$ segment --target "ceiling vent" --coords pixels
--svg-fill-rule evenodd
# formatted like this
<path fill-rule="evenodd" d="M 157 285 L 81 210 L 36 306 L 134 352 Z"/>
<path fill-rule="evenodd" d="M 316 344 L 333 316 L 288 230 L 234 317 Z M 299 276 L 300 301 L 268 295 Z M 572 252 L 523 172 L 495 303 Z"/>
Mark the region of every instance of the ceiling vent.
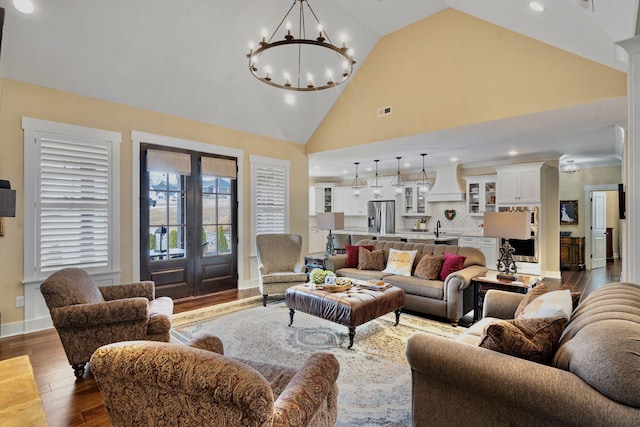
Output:
<path fill-rule="evenodd" d="M 576 0 L 579 5 L 584 9 L 593 12 L 594 10 L 594 0 Z"/>
<path fill-rule="evenodd" d="M 390 115 L 392 111 L 391 105 L 386 107 L 380 108 L 377 111 L 377 116 L 380 117 L 388 115 Z"/>

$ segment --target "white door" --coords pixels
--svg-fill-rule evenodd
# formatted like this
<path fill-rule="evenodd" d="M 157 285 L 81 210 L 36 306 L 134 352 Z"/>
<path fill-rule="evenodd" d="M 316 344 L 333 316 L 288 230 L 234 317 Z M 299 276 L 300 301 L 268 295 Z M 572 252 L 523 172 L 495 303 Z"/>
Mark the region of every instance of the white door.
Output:
<path fill-rule="evenodd" d="M 606 263 L 606 192 L 600 191 L 592 191 L 592 214 L 591 218 L 592 222 L 591 237 L 591 269 L 605 267 Z"/>

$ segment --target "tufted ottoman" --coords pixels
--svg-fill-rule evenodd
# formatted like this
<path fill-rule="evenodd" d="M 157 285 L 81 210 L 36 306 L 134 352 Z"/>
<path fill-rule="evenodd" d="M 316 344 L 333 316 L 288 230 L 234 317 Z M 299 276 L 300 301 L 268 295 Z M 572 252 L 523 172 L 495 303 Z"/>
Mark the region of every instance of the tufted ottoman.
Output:
<path fill-rule="evenodd" d="M 338 292 L 332 292 L 312 288 L 310 284 L 304 284 L 291 287 L 286 290 L 285 296 L 286 304 L 289 308 L 290 318 L 290 326 L 292 326 L 294 314 L 296 310 L 349 327 L 349 350 L 353 345 L 356 327 L 391 312 L 396 312 L 396 326 L 399 321 L 400 311 L 404 304 L 404 291 L 397 287 L 392 286 L 384 290 L 373 290 L 358 286 L 354 286 L 349 290 Z"/>

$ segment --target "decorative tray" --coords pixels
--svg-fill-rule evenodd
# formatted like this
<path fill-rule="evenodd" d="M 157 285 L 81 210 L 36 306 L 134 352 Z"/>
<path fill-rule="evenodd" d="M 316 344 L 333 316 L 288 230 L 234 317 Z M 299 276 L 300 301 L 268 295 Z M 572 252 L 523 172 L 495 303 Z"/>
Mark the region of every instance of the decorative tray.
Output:
<path fill-rule="evenodd" d="M 324 284 L 320 285 L 316 285 L 316 289 L 323 290 L 330 292 L 341 292 L 349 289 L 353 286 L 351 285 L 353 284 L 349 283 L 348 284 L 338 285 L 328 285 Z"/>
<path fill-rule="evenodd" d="M 370 281 L 363 281 L 358 283 L 358 286 L 368 289 L 373 290 L 383 290 L 387 289 L 391 287 L 391 285 L 382 281 L 372 280 L 368 280 Z"/>

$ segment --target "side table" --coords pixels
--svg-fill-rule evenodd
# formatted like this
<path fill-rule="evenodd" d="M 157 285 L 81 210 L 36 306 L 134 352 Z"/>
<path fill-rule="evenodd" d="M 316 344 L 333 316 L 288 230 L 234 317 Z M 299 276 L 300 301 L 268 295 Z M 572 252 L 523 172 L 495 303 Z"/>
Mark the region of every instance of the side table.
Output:
<path fill-rule="evenodd" d="M 489 270 L 485 274 L 476 276 L 471 279 L 471 284 L 474 288 L 474 321 L 479 320 L 482 316 L 482 310 L 484 298 L 488 290 L 493 289 L 512 292 L 522 293 L 526 293 L 538 283 L 538 277 L 530 275 L 518 274 L 518 280 L 512 281 L 497 278 L 498 271 Z"/>
<path fill-rule="evenodd" d="M 304 257 L 305 270 L 307 277 L 312 269 L 319 268 L 324 269 L 324 265 L 325 253 L 316 253 L 314 254 L 309 254 Z"/>

